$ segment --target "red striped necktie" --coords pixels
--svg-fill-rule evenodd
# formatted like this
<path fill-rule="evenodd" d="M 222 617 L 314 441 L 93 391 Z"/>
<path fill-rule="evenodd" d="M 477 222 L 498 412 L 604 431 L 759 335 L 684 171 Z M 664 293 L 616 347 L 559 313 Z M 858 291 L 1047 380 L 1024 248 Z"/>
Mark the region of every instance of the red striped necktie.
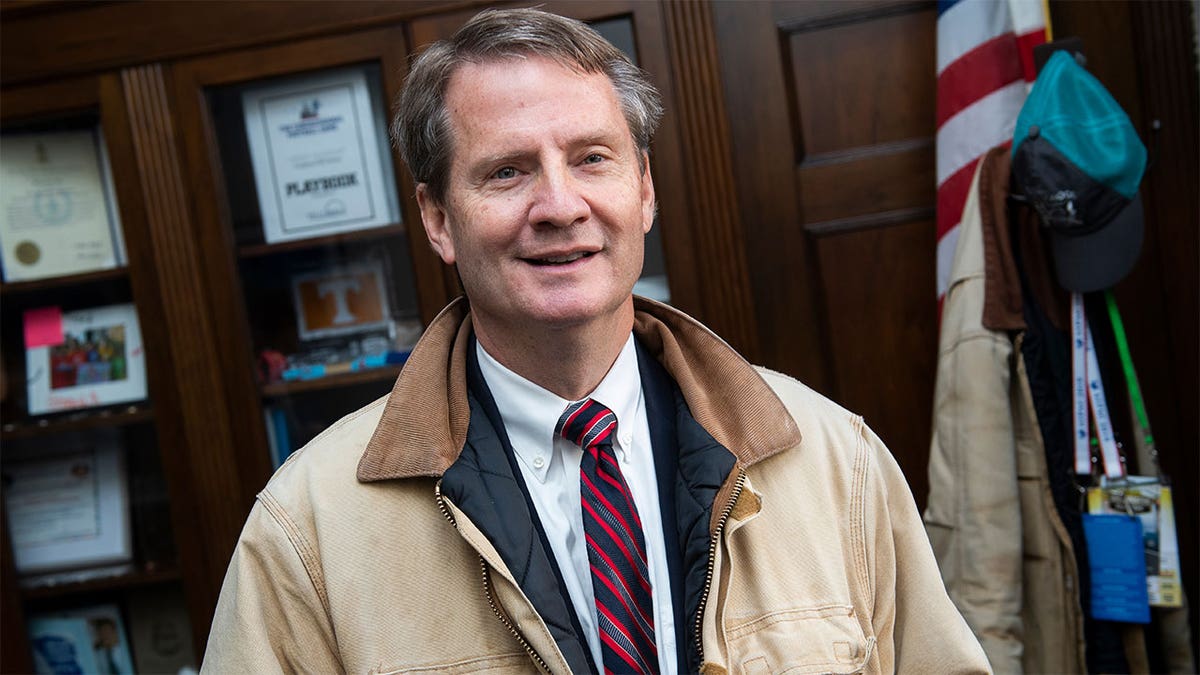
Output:
<path fill-rule="evenodd" d="M 618 465 L 612 442 L 617 423 L 614 413 L 593 399 L 568 405 L 557 425 L 556 433 L 580 446 L 583 450 L 580 473 L 583 520 L 595 599 L 604 673 L 658 673 L 658 664 L 652 597 L 642 527 L 632 495 Z"/>

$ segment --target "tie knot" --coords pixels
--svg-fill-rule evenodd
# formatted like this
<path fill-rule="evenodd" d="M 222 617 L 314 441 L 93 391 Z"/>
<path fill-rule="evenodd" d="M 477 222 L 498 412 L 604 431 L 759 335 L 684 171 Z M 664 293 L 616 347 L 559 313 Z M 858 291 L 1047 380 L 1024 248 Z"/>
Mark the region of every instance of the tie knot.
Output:
<path fill-rule="evenodd" d="M 617 423 L 615 414 L 605 406 L 591 399 L 570 404 L 559 419 L 554 432 L 586 450 L 610 439 Z"/>

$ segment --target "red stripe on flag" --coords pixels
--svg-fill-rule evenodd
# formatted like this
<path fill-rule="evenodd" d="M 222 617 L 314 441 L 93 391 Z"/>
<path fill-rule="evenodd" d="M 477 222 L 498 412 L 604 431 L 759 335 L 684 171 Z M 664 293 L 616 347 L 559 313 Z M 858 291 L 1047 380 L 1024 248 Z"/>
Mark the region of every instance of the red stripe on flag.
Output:
<path fill-rule="evenodd" d="M 960 221 L 976 167 L 980 158 L 976 158 L 946 179 L 937 191 L 937 240 L 940 241 L 942 237 Z"/>
<path fill-rule="evenodd" d="M 1023 77 L 1022 67 L 1017 41 L 1012 33 L 1006 33 L 981 44 L 950 64 L 938 77 L 936 125 L 940 127 L 950 118 L 985 96 Z"/>
<path fill-rule="evenodd" d="M 1040 28 L 1015 37 L 1022 68 L 1024 81 L 1031 82 L 1036 78 L 1036 68 L 1033 56 L 1033 48 L 1046 42 L 1046 32 L 1044 28 Z"/>

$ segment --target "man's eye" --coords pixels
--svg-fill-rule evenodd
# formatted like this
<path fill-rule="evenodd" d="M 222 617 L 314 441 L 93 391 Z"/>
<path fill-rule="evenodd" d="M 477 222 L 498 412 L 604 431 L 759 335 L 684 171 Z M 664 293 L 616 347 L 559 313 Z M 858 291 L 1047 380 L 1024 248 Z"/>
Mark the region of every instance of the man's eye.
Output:
<path fill-rule="evenodd" d="M 585 158 L 584 163 L 589 164 L 593 164 L 598 163 L 604 161 L 604 157 L 598 154 L 594 153 L 589 155 Z"/>
<path fill-rule="evenodd" d="M 505 167 L 498 170 L 493 174 L 493 178 L 504 180 L 510 179 L 516 177 L 517 173 L 515 169 L 511 167 Z"/>

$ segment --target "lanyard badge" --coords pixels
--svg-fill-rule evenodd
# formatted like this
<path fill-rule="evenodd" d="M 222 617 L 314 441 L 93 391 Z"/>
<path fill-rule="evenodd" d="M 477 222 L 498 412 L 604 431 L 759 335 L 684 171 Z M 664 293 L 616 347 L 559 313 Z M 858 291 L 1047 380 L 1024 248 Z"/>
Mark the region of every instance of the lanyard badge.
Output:
<path fill-rule="evenodd" d="M 1072 329 L 1073 407 L 1076 474 L 1092 475 L 1089 411 L 1094 419 L 1099 445 L 1100 483 L 1088 489 L 1084 526 L 1092 578 L 1092 614 L 1094 618 L 1142 623 L 1149 621 L 1149 606 L 1178 607 L 1182 605 L 1182 587 L 1171 489 L 1157 467 L 1157 454 L 1120 315 L 1110 291 L 1106 299 L 1113 331 L 1137 423 L 1154 465 L 1155 476 L 1128 476 L 1114 436 L 1094 344 L 1081 293 L 1072 293 Z"/>
<path fill-rule="evenodd" d="M 1101 468 L 1105 478 L 1116 479 L 1125 476 L 1125 468 L 1116 444 L 1092 335 L 1086 319 L 1082 293 L 1071 293 L 1072 322 L 1072 378 L 1075 461 L 1075 473 L 1082 476 L 1092 474 L 1088 421 L 1090 408 L 1099 440 Z"/>

